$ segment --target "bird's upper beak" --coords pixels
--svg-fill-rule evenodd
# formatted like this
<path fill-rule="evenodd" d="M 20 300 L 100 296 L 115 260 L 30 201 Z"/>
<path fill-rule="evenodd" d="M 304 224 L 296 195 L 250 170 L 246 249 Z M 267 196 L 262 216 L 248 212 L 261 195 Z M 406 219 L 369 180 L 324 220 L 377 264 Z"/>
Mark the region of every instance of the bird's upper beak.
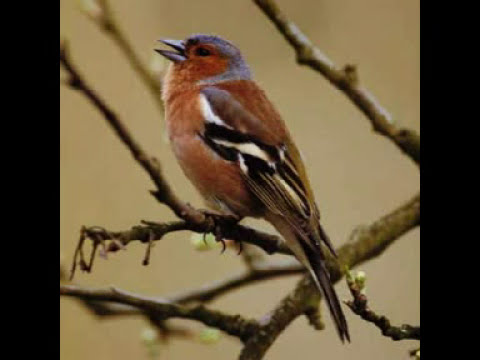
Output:
<path fill-rule="evenodd" d="M 176 50 L 176 52 L 167 50 L 156 49 L 154 50 L 168 59 L 176 63 L 181 62 L 187 59 L 186 55 L 185 54 L 185 46 L 183 42 L 184 41 L 177 40 L 163 39 L 157 40 L 171 47 Z"/>

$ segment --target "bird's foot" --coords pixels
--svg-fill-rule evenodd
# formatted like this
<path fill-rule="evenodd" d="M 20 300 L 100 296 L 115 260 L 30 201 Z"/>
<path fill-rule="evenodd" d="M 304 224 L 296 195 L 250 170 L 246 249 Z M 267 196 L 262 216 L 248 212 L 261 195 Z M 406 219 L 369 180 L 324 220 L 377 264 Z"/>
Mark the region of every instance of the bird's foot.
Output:
<path fill-rule="evenodd" d="M 213 224 L 211 232 L 214 234 L 216 241 L 222 243 L 222 249 L 221 253 L 223 254 L 226 250 L 226 246 L 224 234 L 224 229 L 233 225 L 236 225 L 242 218 L 238 216 L 233 214 L 225 214 L 217 212 L 210 210 L 202 210 L 201 211 L 204 215 L 212 220 Z M 240 241 L 234 240 L 239 243 L 239 255 L 242 250 L 242 246 Z M 204 242 L 206 241 L 205 238 L 206 233 L 204 236 Z"/>

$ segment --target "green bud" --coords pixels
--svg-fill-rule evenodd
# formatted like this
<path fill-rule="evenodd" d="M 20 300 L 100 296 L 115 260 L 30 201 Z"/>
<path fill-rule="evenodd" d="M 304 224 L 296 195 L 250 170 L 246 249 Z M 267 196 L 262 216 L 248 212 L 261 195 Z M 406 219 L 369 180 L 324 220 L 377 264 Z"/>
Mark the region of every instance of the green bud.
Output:
<path fill-rule="evenodd" d="M 205 328 L 200 332 L 198 337 L 199 341 L 205 344 L 213 344 L 219 341 L 220 337 L 220 331 L 216 329 L 212 328 Z"/>
<path fill-rule="evenodd" d="M 366 273 L 363 271 L 358 271 L 355 276 L 355 282 L 357 285 L 360 291 L 364 290 L 366 281 Z"/>
<path fill-rule="evenodd" d="M 153 328 L 145 328 L 141 333 L 141 340 L 146 349 L 147 353 L 149 359 L 154 360 L 158 359 L 161 349 L 161 345 L 159 341 L 158 334 Z"/>
<path fill-rule="evenodd" d="M 157 332 L 153 329 L 151 328 L 145 328 L 141 333 L 141 338 L 142 342 L 146 345 L 151 345 L 157 342 L 158 338 Z"/>
<path fill-rule="evenodd" d="M 219 243 L 216 242 L 215 237 L 210 233 L 206 234 L 206 235 L 194 233 L 191 237 L 191 242 L 195 249 L 195 250 L 200 251 L 205 251 L 213 249 L 219 246 Z"/>

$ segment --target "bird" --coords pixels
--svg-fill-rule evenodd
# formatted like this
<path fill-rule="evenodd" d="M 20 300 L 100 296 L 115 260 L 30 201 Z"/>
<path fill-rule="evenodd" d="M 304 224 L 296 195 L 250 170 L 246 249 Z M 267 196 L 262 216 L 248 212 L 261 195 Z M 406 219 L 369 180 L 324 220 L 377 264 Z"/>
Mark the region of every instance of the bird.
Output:
<path fill-rule="evenodd" d="M 203 197 L 208 207 L 220 214 L 240 220 L 247 217 L 260 218 L 273 225 L 294 255 L 308 270 L 325 299 L 342 344 L 350 339 L 347 322 L 326 266 L 326 251 L 337 257 L 331 242 L 320 222 L 320 215 L 301 154 L 281 116 L 264 92 L 255 82 L 248 65 L 239 49 L 231 42 L 215 35 L 203 34 L 193 34 L 183 40 L 158 39 L 170 49 L 153 49 L 170 61 L 162 82 L 162 96 L 165 106 L 166 128 L 173 151 L 185 175 Z"/>

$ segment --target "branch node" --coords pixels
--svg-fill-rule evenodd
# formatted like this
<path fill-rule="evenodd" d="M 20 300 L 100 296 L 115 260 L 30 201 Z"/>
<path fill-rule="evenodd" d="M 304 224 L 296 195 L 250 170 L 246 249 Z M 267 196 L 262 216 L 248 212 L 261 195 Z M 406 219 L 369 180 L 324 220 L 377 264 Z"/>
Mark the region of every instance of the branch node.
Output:
<path fill-rule="evenodd" d="M 150 259 L 151 249 L 153 246 L 154 234 L 152 230 L 149 230 L 149 239 L 145 255 L 143 260 L 142 263 L 145 266 L 149 265 Z"/>
<path fill-rule="evenodd" d="M 308 320 L 309 324 L 315 329 L 319 331 L 324 330 L 325 326 L 325 325 L 323 321 L 320 306 L 319 307 L 317 303 L 317 306 L 312 306 L 310 307 L 305 311 L 305 315 Z"/>
<path fill-rule="evenodd" d="M 359 81 L 357 69 L 357 65 L 349 64 L 348 64 L 344 66 L 343 72 L 345 76 L 345 80 L 349 83 L 350 86 L 357 86 Z"/>

